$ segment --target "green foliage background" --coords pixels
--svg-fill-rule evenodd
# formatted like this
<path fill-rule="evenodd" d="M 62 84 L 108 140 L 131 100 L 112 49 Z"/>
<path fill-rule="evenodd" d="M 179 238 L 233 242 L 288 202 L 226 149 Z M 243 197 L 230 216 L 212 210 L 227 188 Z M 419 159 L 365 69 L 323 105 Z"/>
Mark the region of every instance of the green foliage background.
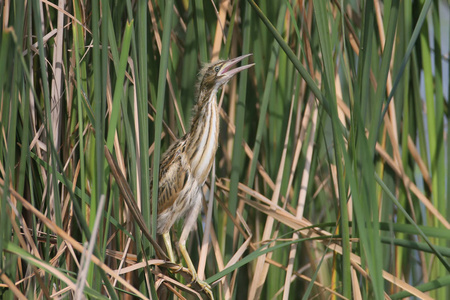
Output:
<path fill-rule="evenodd" d="M 104 155 L 105 144 L 117 161 L 154 237 L 156 203 L 151 203 L 150 177 L 156 178 L 161 153 L 189 128 L 198 70 L 203 62 L 250 53 L 255 66 L 232 80 L 221 93 L 221 133 L 215 168 L 205 190 L 204 212 L 189 240 L 190 253 L 218 299 L 300 299 L 373 299 L 413 297 L 423 299 L 449 299 L 450 181 L 448 124 L 449 66 L 448 1 L 306 1 L 129 1 L 54 1 L 34 0 L 26 1 L 3 1 L 0 11 L 2 26 L 0 45 L 0 299 L 66 297 L 112 298 L 172 296 L 174 287 L 186 298 L 206 296 L 185 286 L 190 280 L 167 271 L 168 265 L 155 258 L 154 250 L 123 202 Z M 172 231 L 175 241 L 181 230 L 182 222 Z"/>

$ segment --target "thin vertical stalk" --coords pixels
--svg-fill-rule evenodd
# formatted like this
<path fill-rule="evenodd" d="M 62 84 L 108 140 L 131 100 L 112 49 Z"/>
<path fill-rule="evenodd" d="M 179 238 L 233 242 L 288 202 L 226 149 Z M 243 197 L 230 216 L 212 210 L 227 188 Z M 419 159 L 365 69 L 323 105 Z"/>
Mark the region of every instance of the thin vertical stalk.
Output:
<path fill-rule="evenodd" d="M 240 74 L 239 81 L 239 89 L 238 93 L 239 97 L 236 110 L 236 134 L 234 140 L 233 147 L 232 168 L 230 178 L 230 191 L 228 203 L 228 207 L 231 213 L 235 216 L 237 207 L 238 184 L 240 180 L 242 161 L 242 151 L 241 142 L 243 138 L 244 126 L 246 96 L 248 72 L 244 72 Z M 251 11 L 250 6 L 246 3 L 243 23 L 243 44 L 242 53 L 248 53 L 250 49 L 250 37 Z M 231 258 L 233 246 L 233 240 L 234 224 L 230 222 L 228 224 L 227 222 L 225 259 L 226 261 Z M 244 59 L 241 64 L 246 64 L 249 59 Z"/>
<path fill-rule="evenodd" d="M 168 67 L 169 51 L 162 51 L 160 65 L 159 69 L 157 101 L 156 105 L 155 128 L 155 142 L 153 162 L 153 187 L 157 187 L 159 182 L 159 168 L 161 140 L 160 138 L 162 130 L 162 121 L 164 106 L 166 83 L 166 76 Z M 162 49 L 170 49 L 170 39 L 172 19 L 173 14 L 171 10 L 173 5 L 173 0 L 169 0 L 165 2 L 165 12 L 163 22 L 164 30 L 162 40 Z M 158 188 L 153 188 L 152 193 L 152 212 L 153 210 L 152 234 L 156 235 L 156 219 L 158 192 Z"/>

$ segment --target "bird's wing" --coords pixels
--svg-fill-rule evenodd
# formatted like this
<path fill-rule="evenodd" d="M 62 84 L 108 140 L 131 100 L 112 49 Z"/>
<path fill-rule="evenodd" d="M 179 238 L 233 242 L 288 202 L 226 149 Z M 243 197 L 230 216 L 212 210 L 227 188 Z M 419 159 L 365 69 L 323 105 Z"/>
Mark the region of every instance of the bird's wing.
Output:
<path fill-rule="evenodd" d="M 175 201 L 184 187 L 188 178 L 188 174 L 182 165 L 180 153 L 176 148 L 177 148 L 175 143 L 174 147 L 170 147 L 167 151 L 163 156 L 161 160 L 160 169 L 158 197 L 158 214 L 159 214 L 168 208 L 172 206 Z"/>

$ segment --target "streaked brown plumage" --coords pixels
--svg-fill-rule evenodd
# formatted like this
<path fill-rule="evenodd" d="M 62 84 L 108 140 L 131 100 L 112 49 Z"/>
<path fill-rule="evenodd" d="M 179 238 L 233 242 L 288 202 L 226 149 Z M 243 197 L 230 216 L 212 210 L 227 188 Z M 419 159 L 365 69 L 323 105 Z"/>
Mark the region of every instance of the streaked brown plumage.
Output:
<path fill-rule="evenodd" d="M 201 207 L 202 187 L 212 166 L 218 145 L 219 123 L 219 117 L 217 103 L 217 91 L 232 78 L 235 74 L 252 66 L 251 64 L 232 69 L 233 66 L 252 54 L 248 54 L 229 60 L 224 60 L 205 65 L 200 72 L 200 82 L 197 89 L 198 99 L 193 111 L 193 118 L 191 124 L 191 130 L 178 140 L 174 142 L 162 156 L 160 164 L 158 200 L 158 233 L 163 235 L 170 261 L 175 262 L 171 244 L 169 230 L 178 219 L 185 217 L 183 230 L 180 237 L 179 244 L 180 251 L 185 259 L 195 281 L 203 288 L 210 298 L 214 298 L 209 285 L 198 279 L 195 269 L 185 247 L 187 237 L 194 225 Z"/>

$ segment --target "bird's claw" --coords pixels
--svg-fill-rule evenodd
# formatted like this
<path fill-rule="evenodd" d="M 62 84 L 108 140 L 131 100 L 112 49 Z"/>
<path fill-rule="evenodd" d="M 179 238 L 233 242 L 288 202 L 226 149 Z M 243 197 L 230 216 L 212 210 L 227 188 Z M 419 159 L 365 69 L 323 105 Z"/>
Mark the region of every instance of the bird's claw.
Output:
<path fill-rule="evenodd" d="M 170 264 L 168 267 L 173 273 L 178 273 L 182 271 L 189 273 L 191 276 L 191 272 L 190 270 L 186 268 L 181 265 L 174 263 L 170 262 L 171 266 Z"/>
<path fill-rule="evenodd" d="M 214 298 L 211 287 L 207 282 L 200 280 L 196 274 L 193 276 L 192 277 L 192 282 L 187 286 L 190 287 L 194 282 L 197 283 L 201 288 L 201 290 L 205 292 L 209 299 L 214 300 Z"/>
<path fill-rule="evenodd" d="M 175 273 L 179 273 L 181 271 L 185 269 L 182 265 L 178 265 L 178 268 L 175 270 L 174 271 Z"/>
<path fill-rule="evenodd" d="M 204 281 L 199 279 L 197 274 L 188 268 L 183 267 L 182 265 L 176 264 L 175 263 L 176 266 L 170 268 L 174 273 L 178 273 L 182 271 L 185 273 L 187 273 L 191 276 L 192 280 L 189 284 L 186 285 L 191 288 L 193 284 L 196 283 L 200 286 L 202 291 L 204 291 L 208 298 L 214 300 L 214 298 L 211 287 L 209 284 Z"/>

